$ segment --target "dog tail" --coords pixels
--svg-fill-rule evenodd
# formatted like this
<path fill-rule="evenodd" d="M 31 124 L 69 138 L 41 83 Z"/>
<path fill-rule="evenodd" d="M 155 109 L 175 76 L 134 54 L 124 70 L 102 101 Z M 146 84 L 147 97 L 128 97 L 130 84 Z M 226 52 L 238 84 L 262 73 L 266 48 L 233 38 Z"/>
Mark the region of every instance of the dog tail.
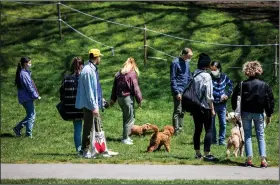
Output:
<path fill-rule="evenodd" d="M 151 127 L 154 131 L 155 135 L 156 134 L 160 131 L 159 130 L 157 125 L 151 125 Z"/>

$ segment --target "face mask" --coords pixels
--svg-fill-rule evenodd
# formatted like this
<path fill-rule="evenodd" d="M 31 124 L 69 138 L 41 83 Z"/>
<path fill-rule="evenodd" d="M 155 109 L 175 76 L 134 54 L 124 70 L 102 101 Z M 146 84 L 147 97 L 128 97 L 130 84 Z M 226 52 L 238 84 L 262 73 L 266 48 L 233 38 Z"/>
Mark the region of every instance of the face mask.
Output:
<path fill-rule="evenodd" d="M 27 69 L 30 69 L 32 65 L 33 64 L 27 64 Z"/>
<path fill-rule="evenodd" d="M 189 59 L 185 60 L 185 62 L 190 62 L 191 60 L 192 59 Z"/>
<path fill-rule="evenodd" d="M 211 71 L 212 75 L 217 78 L 221 77 L 220 76 L 220 74 L 219 70 L 215 71 Z"/>

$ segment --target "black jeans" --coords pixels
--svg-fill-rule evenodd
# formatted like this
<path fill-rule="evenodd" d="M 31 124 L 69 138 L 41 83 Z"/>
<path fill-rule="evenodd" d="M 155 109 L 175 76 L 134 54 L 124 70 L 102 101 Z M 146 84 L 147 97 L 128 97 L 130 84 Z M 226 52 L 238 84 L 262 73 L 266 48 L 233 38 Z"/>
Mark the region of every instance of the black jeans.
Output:
<path fill-rule="evenodd" d="M 200 138 L 202 131 L 204 125 L 205 130 L 204 145 L 204 152 L 210 152 L 211 143 L 212 139 L 212 119 L 211 110 L 202 108 L 201 110 L 197 111 L 194 113 L 192 113 L 194 121 L 195 127 L 194 135 L 193 137 L 194 149 L 196 150 L 200 150 Z"/>

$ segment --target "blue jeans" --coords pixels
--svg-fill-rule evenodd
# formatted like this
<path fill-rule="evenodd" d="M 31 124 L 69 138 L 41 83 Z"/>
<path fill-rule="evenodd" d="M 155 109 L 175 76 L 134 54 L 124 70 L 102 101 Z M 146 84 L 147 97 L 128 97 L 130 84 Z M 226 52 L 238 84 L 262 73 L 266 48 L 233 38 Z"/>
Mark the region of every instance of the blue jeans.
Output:
<path fill-rule="evenodd" d="M 20 130 L 25 126 L 26 126 L 26 136 L 32 136 L 32 130 L 35 120 L 36 114 L 34 105 L 33 101 L 28 101 L 30 102 L 26 102 L 22 103 L 22 104 L 26 111 L 26 117 L 16 125 L 16 127 L 19 131 Z"/>
<path fill-rule="evenodd" d="M 75 147 L 77 152 L 81 150 L 81 144 L 82 140 L 81 142 L 82 128 L 82 120 L 75 120 L 73 121 L 74 129 L 74 139 Z"/>
<path fill-rule="evenodd" d="M 218 115 L 219 121 L 219 144 L 225 144 L 226 128 L 226 104 L 224 103 L 220 103 L 218 104 L 214 104 L 214 107 L 216 114 L 212 119 L 213 128 L 212 133 L 212 143 L 217 143 L 216 132 L 215 119 L 216 115 Z"/>
<path fill-rule="evenodd" d="M 249 157 L 253 157 L 252 140 L 252 120 L 254 123 L 254 125 L 258 142 L 258 147 L 260 156 L 262 157 L 266 157 L 266 146 L 265 142 L 264 123 L 264 114 L 262 113 L 256 113 L 242 112 L 241 114 L 244 131 L 245 139 L 245 148 L 246 156 Z"/>

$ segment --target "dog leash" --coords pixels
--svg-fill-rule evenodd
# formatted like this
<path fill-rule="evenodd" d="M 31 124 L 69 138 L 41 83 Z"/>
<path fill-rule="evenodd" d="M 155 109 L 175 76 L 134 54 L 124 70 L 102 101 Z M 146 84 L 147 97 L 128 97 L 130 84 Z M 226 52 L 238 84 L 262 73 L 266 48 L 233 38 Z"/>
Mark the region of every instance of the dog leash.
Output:
<path fill-rule="evenodd" d="M 237 124 L 239 128 L 240 134 L 242 141 L 243 143 L 244 141 L 241 130 L 241 123 L 238 118 L 234 115 L 235 120 L 236 119 L 238 123 Z"/>

